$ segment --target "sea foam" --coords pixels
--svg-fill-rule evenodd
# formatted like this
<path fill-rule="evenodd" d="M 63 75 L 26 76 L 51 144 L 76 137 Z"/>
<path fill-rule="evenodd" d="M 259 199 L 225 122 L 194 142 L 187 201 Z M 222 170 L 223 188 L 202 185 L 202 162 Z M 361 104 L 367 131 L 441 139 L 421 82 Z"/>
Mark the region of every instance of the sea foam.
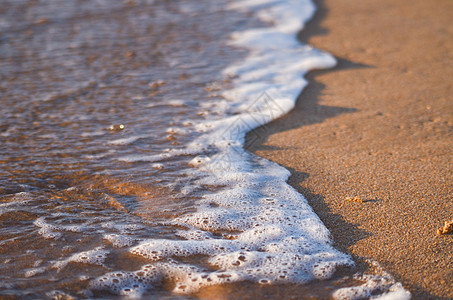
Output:
<path fill-rule="evenodd" d="M 158 239 L 143 240 L 128 249 L 131 253 L 148 259 L 150 263 L 139 270 L 132 272 L 111 272 L 92 281 L 90 287 L 123 295 L 136 296 L 167 279 L 175 283 L 174 293 L 192 293 L 205 286 L 248 280 L 262 284 L 285 283 L 305 283 L 313 280 L 330 278 L 338 266 L 352 266 L 353 262 L 350 256 L 333 248 L 329 232 L 302 195 L 286 183 L 290 173 L 279 165 L 256 156 L 244 150 L 245 137 L 246 133 L 283 115 L 292 109 L 298 96 L 307 83 L 303 77 L 309 70 L 334 67 L 336 61 L 331 55 L 302 44 L 296 38 L 298 32 L 316 10 L 311 1 L 251 0 L 247 1 L 234 1 L 228 8 L 252 13 L 270 26 L 233 33 L 229 42 L 231 46 L 249 49 L 249 54 L 246 59 L 225 69 L 224 75 L 231 78 L 234 87 L 222 93 L 224 100 L 214 105 L 222 117 L 196 124 L 194 128 L 200 136 L 181 150 L 170 150 L 161 157 L 128 157 L 122 159 L 127 161 L 144 160 L 153 162 L 179 155 L 196 155 L 190 163 L 193 172 L 200 176 L 195 184 L 199 186 L 225 186 L 219 191 L 206 194 L 196 204 L 196 211 L 171 220 L 168 225 L 177 227 L 180 240 Z M 184 264 L 185 258 L 200 254 L 206 257 L 203 265 Z M 342 290 L 337 295 L 347 297 L 350 291 Z M 129 243 L 118 243 L 123 247 Z"/>

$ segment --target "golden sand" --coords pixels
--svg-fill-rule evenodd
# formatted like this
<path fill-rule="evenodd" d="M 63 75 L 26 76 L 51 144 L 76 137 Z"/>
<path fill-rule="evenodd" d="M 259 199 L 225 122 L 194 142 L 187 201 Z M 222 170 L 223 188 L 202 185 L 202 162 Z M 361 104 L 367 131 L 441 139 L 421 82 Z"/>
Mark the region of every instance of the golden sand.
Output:
<path fill-rule="evenodd" d="M 451 220 L 453 215 L 452 185 L 453 109 L 451 96 L 453 92 L 453 2 L 440 0 L 428 1 L 418 0 L 409 2 L 400 0 L 326 0 L 315 2 L 319 9 L 315 18 L 300 34 L 300 40 L 337 56 L 338 66 L 332 70 L 314 71 L 308 74 L 310 84 L 302 93 L 294 110 L 286 116 L 258 130 L 261 138 L 250 146 L 251 150 L 282 165 L 293 172 L 289 182 L 303 194 L 332 233 L 337 248 L 352 254 L 360 269 L 367 269 L 366 258 L 377 261 L 412 293 L 415 299 L 440 298 L 453 298 L 453 235 L 436 236 L 436 231 L 447 220 Z M 352 202 L 344 201 L 353 194 Z M 367 199 L 361 202 L 353 199 Z"/>

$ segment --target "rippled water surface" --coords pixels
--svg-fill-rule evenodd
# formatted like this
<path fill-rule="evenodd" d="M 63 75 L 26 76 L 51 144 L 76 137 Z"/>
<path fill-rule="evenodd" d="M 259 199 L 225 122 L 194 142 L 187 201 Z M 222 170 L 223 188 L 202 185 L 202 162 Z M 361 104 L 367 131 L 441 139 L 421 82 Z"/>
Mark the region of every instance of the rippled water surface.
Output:
<path fill-rule="evenodd" d="M 178 157 L 164 163 L 154 163 L 139 159 L 179 147 L 195 138 L 189 129 L 193 123 L 204 119 L 208 111 L 203 105 L 207 99 L 216 99 L 215 91 L 226 83 L 219 72 L 240 53 L 224 44 L 230 32 L 248 22 L 238 14 L 222 9 L 224 3 L 218 1 L 2 1 L 0 8 L 0 191 L 0 262 L 0 293 L 20 295 L 40 295 L 57 290 L 83 295 L 89 280 L 110 270 L 127 270 L 136 268 L 143 263 L 143 259 L 134 257 L 118 246 L 140 238 L 161 237 L 172 238 L 174 228 L 158 225 L 163 221 L 191 210 L 191 202 L 197 195 L 182 191 L 195 178 L 186 176 L 187 162 L 194 157 Z M 97 251 L 97 261 L 87 264 L 70 262 L 73 255 L 85 251 Z M 116 236 L 130 236 L 130 241 L 115 241 Z"/>

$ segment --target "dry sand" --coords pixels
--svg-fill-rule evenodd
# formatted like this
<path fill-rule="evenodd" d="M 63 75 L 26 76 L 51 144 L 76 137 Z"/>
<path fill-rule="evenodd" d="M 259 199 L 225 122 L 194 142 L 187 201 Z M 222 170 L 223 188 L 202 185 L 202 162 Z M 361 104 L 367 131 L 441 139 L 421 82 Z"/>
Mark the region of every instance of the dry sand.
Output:
<path fill-rule="evenodd" d="M 427 1 L 375 0 L 315 0 L 319 10 L 315 18 L 300 35 L 301 40 L 336 56 L 339 62 L 335 69 L 311 72 L 308 77 L 310 84 L 302 93 L 295 109 L 288 115 L 251 133 L 261 137 L 248 148 L 292 171 L 290 183 L 303 194 L 332 233 L 337 248 L 352 254 L 359 265 L 365 267 L 364 258 L 370 258 L 377 261 L 410 291 L 415 299 L 438 298 L 453 298 L 453 236 L 435 234 L 447 221 L 453 219 L 452 178 L 453 114 L 453 1 L 439 0 Z M 346 197 L 359 197 L 365 201 L 347 201 Z"/>

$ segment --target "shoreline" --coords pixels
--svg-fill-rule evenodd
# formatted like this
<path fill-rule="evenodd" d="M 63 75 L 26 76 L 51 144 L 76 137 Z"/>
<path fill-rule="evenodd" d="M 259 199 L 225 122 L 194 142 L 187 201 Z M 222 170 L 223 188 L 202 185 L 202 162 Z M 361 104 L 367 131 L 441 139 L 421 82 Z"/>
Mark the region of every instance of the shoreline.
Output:
<path fill-rule="evenodd" d="M 258 129 L 252 143 L 247 146 L 248 150 L 282 165 L 293 173 L 288 182 L 308 199 L 310 204 L 332 234 L 336 248 L 352 255 L 361 271 L 367 268 L 365 258 L 375 260 L 417 298 L 453 298 L 453 264 L 451 257 L 453 239 L 451 235 L 437 236 L 436 231 L 453 217 L 451 161 L 453 110 L 447 99 L 453 90 L 451 65 L 453 44 L 451 40 L 453 29 L 448 12 L 453 10 L 453 4 L 438 1 L 428 4 L 422 1 L 409 4 L 403 2 L 337 1 L 314 1 L 318 12 L 299 35 L 300 40 L 335 56 L 339 62 L 336 68 L 311 72 L 306 77 L 310 83 L 300 95 L 294 110 L 287 115 Z M 362 202 L 346 201 L 347 197 L 360 197 Z"/>

